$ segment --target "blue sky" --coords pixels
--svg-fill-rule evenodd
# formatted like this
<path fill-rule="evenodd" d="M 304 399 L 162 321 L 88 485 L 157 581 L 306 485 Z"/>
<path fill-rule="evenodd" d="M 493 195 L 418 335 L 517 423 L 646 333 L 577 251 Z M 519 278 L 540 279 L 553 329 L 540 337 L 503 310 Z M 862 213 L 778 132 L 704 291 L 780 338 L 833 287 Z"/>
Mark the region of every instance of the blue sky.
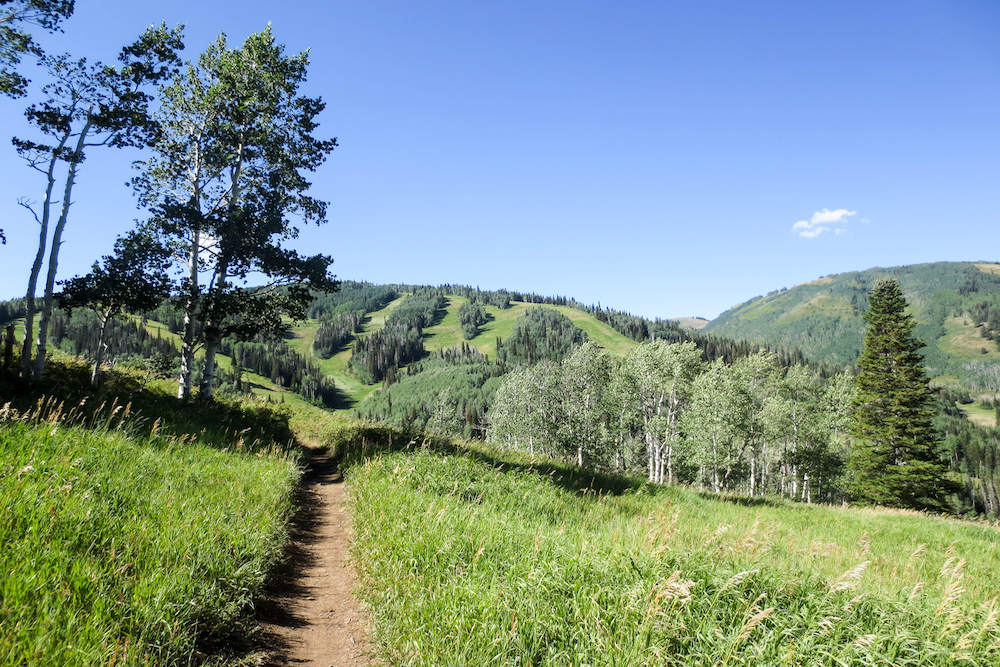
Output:
<path fill-rule="evenodd" d="M 700 316 L 710 318 L 748 298 L 835 272 L 944 260 L 1000 260 L 1000 3 L 990 0 L 843 2 L 318 2 L 81 0 L 62 34 L 42 38 L 47 50 L 110 61 L 150 23 L 186 24 L 187 57 L 194 57 L 222 30 L 234 45 L 271 22 L 276 38 L 291 51 L 312 50 L 307 92 L 328 102 L 318 134 L 338 137 L 341 145 L 313 177 L 313 194 L 330 202 L 328 225 L 302 230 L 300 249 L 333 255 L 338 277 L 376 282 L 453 283 L 564 295 L 649 317 Z M 79 175 L 60 263 L 60 279 L 86 271 L 141 214 L 126 183 L 139 152 L 105 150 L 91 152 Z M 0 148 L 0 219 L 9 243 L 0 249 L 0 298 L 23 296 L 38 231 L 17 198 L 39 199 L 44 183 L 9 148 Z M 29 137 L 21 101 L 1 100 L 0 113 L 6 133 Z"/>

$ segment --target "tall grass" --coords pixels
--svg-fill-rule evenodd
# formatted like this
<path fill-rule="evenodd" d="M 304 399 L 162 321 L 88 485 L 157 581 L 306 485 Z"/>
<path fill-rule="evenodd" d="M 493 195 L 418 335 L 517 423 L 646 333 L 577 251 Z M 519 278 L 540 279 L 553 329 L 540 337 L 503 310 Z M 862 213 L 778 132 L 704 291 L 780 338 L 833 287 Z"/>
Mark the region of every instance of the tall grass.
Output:
<path fill-rule="evenodd" d="M 93 405 L 85 400 L 68 409 L 66 401 L 42 398 L 32 409 L 19 412 L 8 405 L 0 415 L 0 620 L 0 665 L 197 665 L 207 659 L 203 651 L 220 649 L 247 629 L 243 619 L 281 553 L 299 470 L 296 456 L 270 440 L 252 437 L 253 421 L 237 430 L 232 407 L 218 407 L 215 427 L 180 433 L 179 416 L 137 417 L 133 407 L 113 400 Z"/>
<path fill-rule="evenodd" d="M 353 554 L 362 579 L 362 594 L 374 610 L 377 640 L 389 664 L 408 665 L 779 665 L 927 665 L 1000 663 L 1000 554 L 997 528 L 906 513 L 878 513 L 777 502 L 749 505 L 740 500 L 703 497 L 689 489 L 650 486 L 636 480 L 588 475 L 573 469 L 482 450 L 443 450 L 399 440 L 403 450 L 356 455 L 348 472 L 356 537 Z"/>

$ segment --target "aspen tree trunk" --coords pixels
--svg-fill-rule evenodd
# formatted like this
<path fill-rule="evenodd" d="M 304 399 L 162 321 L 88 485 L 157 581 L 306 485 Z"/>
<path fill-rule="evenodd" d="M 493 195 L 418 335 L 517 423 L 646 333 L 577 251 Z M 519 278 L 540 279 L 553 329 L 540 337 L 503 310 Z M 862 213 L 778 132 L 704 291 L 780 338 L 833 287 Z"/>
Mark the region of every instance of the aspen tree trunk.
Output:
<path fill-rule="evenodd" d="M 201 397 L 207 400 L 212 399 L 215 376 L 216 364 L 216 353 L 221 342 L 219 334 L 206 332 L 205 353 L 204 372 Z M 229 222 L 234 219 L 241 198 L 240 179 L 242 175 L 243 150 L 244 146 L 242 142 L 238 147 L 235 163 L 231 170 L 231 190 L 228 208 Z M 225 248 L 220 248 L 222 255 L 218 261 L 216 290 L 222 294 L 227 287 L 228 269 L 228 259 Z M 219 314 L 215 313 L 211 317 L 217 326 L 221 326 Z M 206 323 L 206 330 L 212 329 Z M 220 240 L 220 245 L 224 245 L 224 241 Z"/>
<path fill-rule="evenodd" d="M 111 317 L 111 311 L 100 311 L 100 325 L 98 343 L 95 353 L 95 359 L 92 370 L 91 385 L 94 389 L 98 388 L 100 369 L 106 347 L 105 340 L 106 327 Z"/>
<path fill-rule="evenodd" d="M 718 462 L 717 441 L 714 435 L 712 440 L 713 444 L 713 491 L 717 493 L 720 491 L 720 485 L 718 473 Z"/>
<path fill-rule="evenodd" d="M 211 325 L 213 324 L 210 320 L 206 325 L 205 351 L 204 368 L 200 397 L 205 400 L 211 400 L 213 396 L 213 391 L 216 367 L 216 355 L 221 340 L 217 329 Z M 217 271 L 220 278 L 218 285 L 220 291 L 225 288 L 228 268 L 228 262 L 221 260 Z"/>
<path fill-rule="evenodd" d="M 48 329 L 54 299 L 53 295 L 58 262 L 58 255 L 61 244 L 61 237 L 65 227 L 71 202 L 71 196 L 80 157 L 82 156 L 86 138 L 92 123 L 89 110 L 88 117 L 81 131 L 73 155 L 73 159 L 69 164 L 60 215 L 54 230 L 52 244 L 49 250 L 49 263 L 41 313 L 39 318 L 36 348 L 36 356 L 32 375 L 35 380 L 41 379 L 45 367 Z"/>
<path fill-rule="evenodd" d="M 39 245 L 33 262 L 26 294 L 26 313 L 24 325 L 24 332 L 21 356 L 21 374 L 24 379 L 29 379 L 31 372 L 31 349 L 34 338 L 34 320 L 36 312 L 35 296 L 38 278 L 40 274 L 48 239 L 48 225 L 51 213 L 52 196 L 55 185 L 55 178 L 54 173 L 58 160 L 53 156 L 46 171 L 47 184 L 42 206 L 42 213 L 40 221 Z M 54 154 L 64 148 L 69 138 L 68 133 L 60 142 Z"/>
<path fill-rule="evenodd" d="M 31 350 L 34 337 L 35 297 L 38 276 L 39 276 L 47 242 L 47 225 L 48 219 L 49 197 L 47 195 L 43 207 L 45 211 L 42 216 L 39 246 L 31 271 L 26 296 L 26 313 L 23 331 L 23 339 L 21 355 L 21 374 L 24 379 L 29 379 L 31 374 Z"/>
<path fill-rule="evenodd" d="M 184 307 L 184 330 L 182 340 L 177 399 L 188 399 L 191 395 L 192 375 L 193 371 L 196 321 L 194 312 L 197 307 L 198 297 L 198 258 L 200 246 L 200 230 L 197 226 L 193 233 L 191 245 L 188 252 L 189 276 L 189 290 Z"/>
<path fill-rule="evenodd" d="M 653 448 L 652 439 L 647 427 L 645 438 L 647 446 L 647 458 L 648 480 L 651 482 L 655 482 L 655 470 L 654 465 L 655 453 Z"/>

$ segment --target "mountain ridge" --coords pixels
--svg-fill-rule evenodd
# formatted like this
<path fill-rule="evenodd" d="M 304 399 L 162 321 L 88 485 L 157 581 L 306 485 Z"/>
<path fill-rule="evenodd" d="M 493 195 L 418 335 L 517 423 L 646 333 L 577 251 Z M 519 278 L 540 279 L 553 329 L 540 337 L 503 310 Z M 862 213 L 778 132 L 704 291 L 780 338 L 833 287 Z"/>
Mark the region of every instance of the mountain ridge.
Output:
<path fill-rule="evenodd" d="M 996 391 L 1000 371 L 1000 263 L 981 262 L 938 262 L 892 267 L 880 267 L 823 276 L 815 280 L 754 297 L 726 311 L 709 323 L 702 332 L 744 341 L 799 348 L 808 359 L 848 366 L 854 363 L 864 341 L 864 313 L 867 307 L 867 294 L 879 278 L 892 277 L 898 279 L 917 325 L 915 334 L 925 342 L 924 355 L 929 374 L 943 384 L 955 384 L 974 391 Z"/>

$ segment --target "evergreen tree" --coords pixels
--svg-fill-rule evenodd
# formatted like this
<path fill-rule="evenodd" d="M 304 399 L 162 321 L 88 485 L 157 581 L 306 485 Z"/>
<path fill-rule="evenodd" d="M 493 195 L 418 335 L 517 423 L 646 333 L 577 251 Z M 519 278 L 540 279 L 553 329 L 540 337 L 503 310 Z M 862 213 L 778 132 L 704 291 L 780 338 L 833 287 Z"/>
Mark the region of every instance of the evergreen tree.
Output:
<path fill-rule="evenodd" d="M 938 438 L 932 423 L 932 395 L 918 351 L 924 344 L 913 335 L 914 321 L 905 311 L 907 304 L 896 279 L 884 278 L 876 283 L 869 297 L 869 309 L 864 318 L 867 323 L 867 332 L 864 348 L 858 362 L 858 392 L 854 402 L 854 421 L 852 430 L 856 441 L 848 464 L 853 475 L 847 489 L 858 501 L 883 505 L 933 509 L 942 507 L 952 485 L 946 477 L 947 465 L 937 456 Z"/>

